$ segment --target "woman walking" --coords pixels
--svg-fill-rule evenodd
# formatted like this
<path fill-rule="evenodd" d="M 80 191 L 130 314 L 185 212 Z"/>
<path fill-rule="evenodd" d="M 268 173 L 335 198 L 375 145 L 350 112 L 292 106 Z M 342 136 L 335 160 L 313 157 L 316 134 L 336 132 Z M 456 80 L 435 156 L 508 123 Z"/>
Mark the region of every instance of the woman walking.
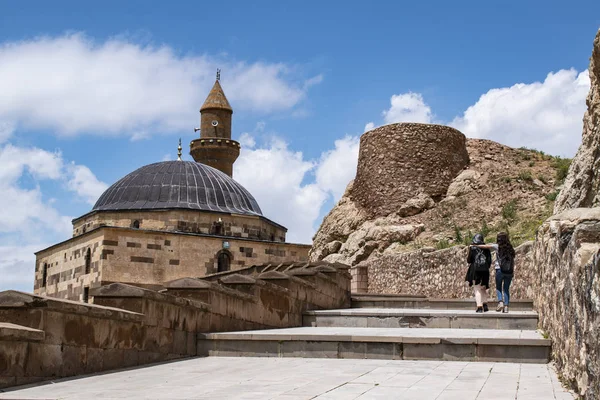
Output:
<path fill-rule="evenodd" d="M 509 312 L 510 293 L 509 290 L 514 274 L 514 265 L 515 251 L 509 239 L 508 234 L 504 232 L 500 232 L 497 236 L 497 244 L 479 244 L 475 246 L 481 249 L 493 250 L 496 254 L 495 269 L 495 278 L 498 303 L 496 311 L 505 313 Z"/>
<path fill-rule="evenodd" d="M 485 246 L 483 235 L 477 233 L 473 239 L 469 251 L 467 259 L 469 266 L 465 280 L 469 282 L 469 286 L 473 286 L 477 306 L 476 313 L 488 312 L 487 297 L 487 291 L 489 288 L 489 269 L 491 265 L 491 253 L 489 249 L 481 246 Z"/>

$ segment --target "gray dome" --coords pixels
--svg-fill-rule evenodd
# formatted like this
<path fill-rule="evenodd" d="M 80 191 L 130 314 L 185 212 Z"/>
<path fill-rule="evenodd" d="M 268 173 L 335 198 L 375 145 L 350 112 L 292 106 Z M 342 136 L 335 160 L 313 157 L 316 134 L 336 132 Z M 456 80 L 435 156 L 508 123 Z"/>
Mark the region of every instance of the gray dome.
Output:
<path fill-rule="evenodd" d="M 206 165 L 190 161 L 165 161 L 144 166 L 129 174 L 108 188 L 100 197 L 91 211 L 116 210 L 191 209 L 196 210 L 252 215 L 262 215 L 259 205 L 254 198 L 246 189 L 223 172 Z"/>

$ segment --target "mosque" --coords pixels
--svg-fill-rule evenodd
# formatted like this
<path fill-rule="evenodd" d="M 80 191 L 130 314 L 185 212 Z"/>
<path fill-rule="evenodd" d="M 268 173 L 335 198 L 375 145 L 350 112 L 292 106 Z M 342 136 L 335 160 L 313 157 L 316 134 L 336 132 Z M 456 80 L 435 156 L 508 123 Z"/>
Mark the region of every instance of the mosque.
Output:
<path fill-rule="evenodd" d="M 233 110 L 224 94 L 218 72 L 217 79 L 200 111 L 201 116 L 200 137 L 190 142 L 190 154 L 195 161 L 181 161 L 181 142 L 178 160 L 154 163 L 137 169 L 110 186 L 100 197 L 90 212 L 73 220 L 73 237 L 36 253 L 34 293 L 59 298 L 90 302 L 89 289 L 116 282 L 125 283 L 160 290 L 165 282 L 185 277 L 200 277 L 220 272 L 238 269 L 256 264 L 307 261 L 310 245 L 286 243 L 286 228 L 265 217 L 253 195 L 233 179 L 233 165 L 240 152 L 240 143 L 231 139 Z"/>

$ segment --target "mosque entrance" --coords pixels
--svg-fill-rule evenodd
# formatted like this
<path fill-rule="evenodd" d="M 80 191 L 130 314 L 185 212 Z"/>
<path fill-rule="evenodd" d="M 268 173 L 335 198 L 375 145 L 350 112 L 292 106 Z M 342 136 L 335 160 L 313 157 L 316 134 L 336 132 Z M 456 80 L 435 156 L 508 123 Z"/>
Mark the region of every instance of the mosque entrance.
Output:
<path fill-rule="evenodd" d="M 219 253 L 218 257 L 218 261 L 217 272 L 222 272 L 231 270 L 230 269 L 231 257 L 227 252 L 223 251 Z"/>

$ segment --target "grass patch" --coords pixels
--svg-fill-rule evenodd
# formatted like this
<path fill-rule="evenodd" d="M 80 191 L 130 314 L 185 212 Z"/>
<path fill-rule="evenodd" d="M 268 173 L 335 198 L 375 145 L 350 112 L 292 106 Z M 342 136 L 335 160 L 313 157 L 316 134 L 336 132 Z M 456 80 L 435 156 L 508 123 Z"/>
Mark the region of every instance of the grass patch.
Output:
<path fill-rule="evenodd" d="M 517 211 L 516 204 L 516 200 L 514 199 L 508 202 L 503 206 L 501 211 L 502 217 L 502 218 L 508 222 L 512 222 L 516 219 Z"/>
<path fill-rule="evenodd" d="M 440 239 L 436 244 L 436 249 L 439 250 L 447 249 L 447 248 L 451 247 L 451 245 L 449 241 L 445 239 Z"/>
<path fill-rule="evenodd" d="M 518 176 L 518 178 L 526 182 L 533 182 L 533 177 L 530 171 L 521 171 Z"/>
<path fill-rule="evenodd" d="M 559 191 L 555 191 L 550 193 L 549 193 L 545 195 L 546 200 L 550 201 L 551 202 L 555 201 L 559 193 Z"/>
<path fill-rule="evenodd" d="M 563 183 L 568 173 L 569 168 L 572 161 L 572 159 L 558 157 L 554 157 L 551 164 L 554 169 L 555 167 L 556 173 L 556 182 L 558 186 Z"/>

